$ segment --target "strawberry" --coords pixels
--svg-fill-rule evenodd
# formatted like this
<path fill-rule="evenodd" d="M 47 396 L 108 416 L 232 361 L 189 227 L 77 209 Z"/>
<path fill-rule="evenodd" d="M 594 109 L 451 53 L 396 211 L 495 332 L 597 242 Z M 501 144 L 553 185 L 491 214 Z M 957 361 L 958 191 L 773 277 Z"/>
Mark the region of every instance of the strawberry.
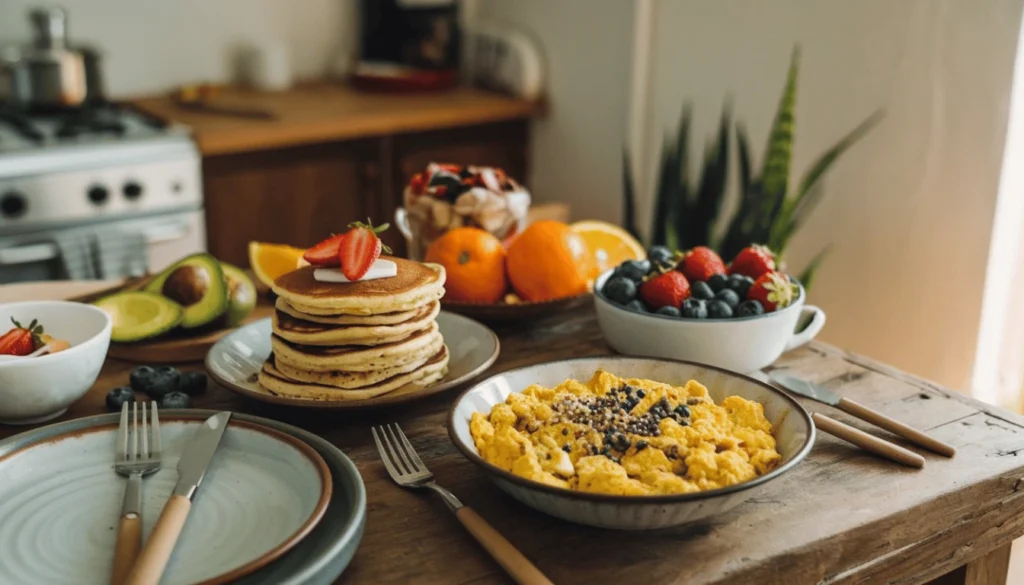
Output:
<path fill-rule="evenodd" d="M 671 306 L 678 309 L 684 300 L 690 297 L 690 284 L 686 277 L 680 272 L 671 270 L 654 277 L 641 284 L 639 288 L 639 296 L 653 311 L 665 306 Z"/>
<path fill-rule="evenodd" d="M 383 245 L 378 235 L 389 227 L 388 223 L 375 228 L 369 220 L 366 224 L 356 222 L 349 224 L 350 230 L 345 234 L 341 242 L 338 253 L 342 272 L 349 281 L 357 281 L 365 275 L 381 253 L 382 249 L 391 254 L 391 249 Z"/>
<path fill-rule="evenodd" d="M 23 356 L 30 354 L 43 344 L 40 337 L 43 333 L 43 327 L 34 319 L 27 328 L 12 318 L 11 320 L 15 327 L 0 337 L 0 354 L 8 355 Z"/>
<path fill-rule="evenodd" d="M 770 249 L 765 246 L 755 244 L 741 250 L 733 260 L 730 266 L 729 273 L 745 275 L 750 277 L 756 279 L 768 272 L 775 271 L 776 267 L 774 256 Z"/>
<path fill-rule="evenodd" d="M 312 265 L 324 267 L 335 267 L 340 265 L 339 256 L 339 249 L 346 234 L 333 235 L 310 248 L 304 253 L 303 258 Z"/>
<path fill-rule="evenodd" d="M 420 172 L 415 174 L 410 180 L 409 185 L 411 192 L 415 195 L 421 195 L 424 193 L 427 183 L 427 179 L 424 173 Z"/>
<path fill-rule="evenodd" d="M 761 275 L 750 287 L 747 294 L 747 299 L 758 301 L 764 308 L 768 312 L 787 307 L 799 296 L 799 287 L 784 274 L 772 271 Z"/>
<path fill-rule="evenodd" d="M 680 265 L 680 269 L 685 276 L 691 281 L 706 281 L 712 276 L 716 274 L 724 274 L 726 270 L 723 262 L 716 252 L 707 247 L 699 246 L 692 249 L 685 257 Z"/>

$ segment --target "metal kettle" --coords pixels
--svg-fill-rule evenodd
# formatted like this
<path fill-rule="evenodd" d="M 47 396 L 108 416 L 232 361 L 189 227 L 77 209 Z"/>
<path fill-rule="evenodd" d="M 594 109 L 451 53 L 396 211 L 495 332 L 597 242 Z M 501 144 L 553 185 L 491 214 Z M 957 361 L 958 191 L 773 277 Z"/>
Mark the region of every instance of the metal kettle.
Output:
<path fill-rule="evenodd" d="M 100 99 L 98 64 L 98 54 L 90 49 L 85 51 L 69 47 L 67 36 L 67 14 L 61 7 L 42 8 L 30 11 L 30 19 L 35 30 L 35 41 L 29 46 L 17 48 L 7 48 L 0 57 L 0 70 L 5 80 L 3 100 L 14 107 L 30 110 L 73 107 L 81 105 L 90 99 Z"/>

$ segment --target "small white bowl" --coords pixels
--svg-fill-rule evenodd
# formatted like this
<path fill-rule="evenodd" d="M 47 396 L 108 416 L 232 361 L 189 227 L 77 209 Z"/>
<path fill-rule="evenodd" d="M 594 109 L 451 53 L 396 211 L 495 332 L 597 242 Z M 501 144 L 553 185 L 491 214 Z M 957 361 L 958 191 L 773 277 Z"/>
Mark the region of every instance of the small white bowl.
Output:
<path fill-rule="evenodd" d="M 71 347 L 61 352 L 30 358 L 17 358 L 0 360 L 0 423 L 15 425 L 33 424 L 54 418 L 64 413 L 71 404 L 83 396 L 95 381 L 102 367 L 109 346 L 112 324 L 111 318 L 102 310 L 91 305 L 64 301 L 29 301 L 0 305 L 0 335 L 13 327 L 12 318 L 27 326 L 35 318 L 43 325 L 45 333 L 69 342 Z"/>
<path fill-rule="evenodd" d="M 632 311 L 609 300 L 600 292 L 613 270 L 609 270 L 598 277 L 594 287 L 595 306 L 598 323 L 606 340 L 615 351 L 622 354 L 692 361 L 743 373 L 755 372 L 771 364 L 785 352 L 810 342 L 824 326 L 826 319 L 825 312 L 818 307 L 804 304 L 806 292 L 801 284 L 797 301 L 784 309 L 756 316 L 726 319 L 684 319 Z M 805 324 L 797 331 L 797 324 Z"/>
<path fill-rule="evenodd" d="M 449 435 L 456 446 L 468 459 L 482 469 L 498 487 L 519 501 L 542 512 L 576 523 L 605 528 L 636 530 L 663 528 L 693 522 L 728 510 L 755 495 L 762 486 L 791 469 L 805 457 L 814 444 L 815 430 L 809 415 L 797 401 L 777 389 L 748 377 L 709 366 L 676 361 L 615 356 L 556 361 L 529 366 L 497 374 L 471 387 L 455 400 L 449 414 L 448 425 Z M 587 381 L 600 367 L 620 377 L 649 379 L 680 386 L 692 378 L 705 385 L 717 404 L 729 396 L 736 395 L 763 404 L 766 418 L 773 424 L 773 432 L 782 461 L 777 468 L 755 479 L 723 488 L 695 493 L 651 496 L 623 496 L 587 493 L 549 486 L 518 476 L 485 461 L 478 453 L 469 426 L 473 412 L 489 413 L 494 405 L 504 402 L 510 393 L 519 392 L 534 383 L 551 388 L 570 378 Z"/>

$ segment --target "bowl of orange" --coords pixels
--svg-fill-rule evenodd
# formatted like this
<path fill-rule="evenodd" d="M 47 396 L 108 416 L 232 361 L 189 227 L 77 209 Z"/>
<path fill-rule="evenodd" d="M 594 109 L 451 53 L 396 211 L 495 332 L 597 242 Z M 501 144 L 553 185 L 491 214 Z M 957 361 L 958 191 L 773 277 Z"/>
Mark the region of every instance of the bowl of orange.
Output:
<path fill-rule="evenodd" d="M 445 309 L 482 320 L 499 321 L 534 319 L 587 304 L 594 280 L 603 269 L 629 259 L 639 259 L 645 255 L 642 246 L 620 228 L 600 222 L 580 222 L 572 225 L 552 220 L 541 220 L 528 225 L 524 230 L 503 242 L 487 231 L 474 227 L 462 227 L 449 230 L 429 245 L 424 260 L 443 265 L 447 271 L 446 293 L 441 303 Z"/>

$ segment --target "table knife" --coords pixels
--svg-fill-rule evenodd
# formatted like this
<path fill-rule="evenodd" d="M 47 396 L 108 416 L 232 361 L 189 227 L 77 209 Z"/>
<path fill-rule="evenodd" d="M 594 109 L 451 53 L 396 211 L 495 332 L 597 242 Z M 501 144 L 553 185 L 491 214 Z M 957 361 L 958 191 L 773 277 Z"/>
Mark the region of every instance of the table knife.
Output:
<path fill-rule="evenodd" d="M 126 585 L 154 585 L 158 584 L 191 509 L 192 501 L 222 438 L 231 416 L 231 412 L 221 412 L 205 420 L 184 450 L 177 466 L 178 480 L 150 536 L 126 581 Z"/>
<path fill-rule="evenodd" d="M 773 371 L 768 374 L 772 380 L 791 392 L 837 408 L 853 416 L 896 434 L 925 449 L 947 457 L 953 457 L 956 451 L 954 447 L 927 435 L 922 432 L 852 400 L 841 396 L 826 387 L 809 382 L 781 371 Z"/>

